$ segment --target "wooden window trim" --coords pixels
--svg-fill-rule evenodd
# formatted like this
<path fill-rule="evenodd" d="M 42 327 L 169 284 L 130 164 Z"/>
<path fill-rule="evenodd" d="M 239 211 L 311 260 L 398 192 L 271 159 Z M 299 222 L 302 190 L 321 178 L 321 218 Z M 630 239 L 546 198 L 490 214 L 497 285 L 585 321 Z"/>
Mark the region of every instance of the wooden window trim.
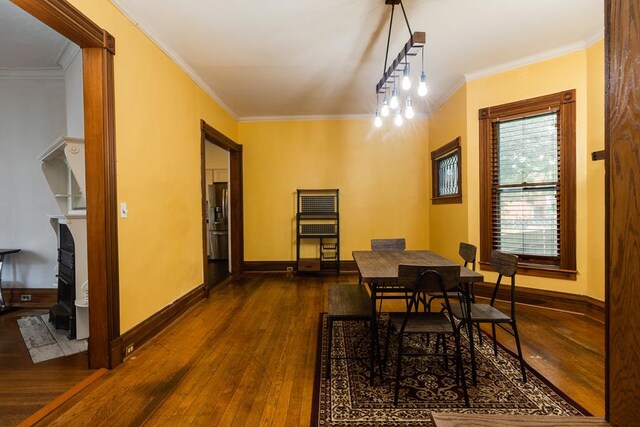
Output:
<path fill-rule="evenodd" d="M 462 203 L 462 164 L 460 138 L 459 136 L 456 139 L 431 152 L 432 170 L 432 204 L 458 204 Z M 458 172 L 457 176 L 458 188 L 458 194 L 450 195 L 439 196 L 439 172 L 438 161 L 442 158 L 454 153 L 458 155 Z"/>
<path fill-rule="evenodd" d="M 518 116 L 532 115 L 545 110 L 557 110 L 560 117 L 560 187 L 560 253 L 558 266 L 520 263 L 519 272 L 522 274 L 575 280 L 577 275 L 576 266 L 576 155 L 575 151 L 576 119 L 575 90 L 569 90 L 548 95 L 491 107 L 479 109 L 480 146 L 480 265 L 482 269 L 487 270 L 493 242 L 493 230 L 491 226 L 492 210 L 492 181 L 491 177 L 492 163 L 492 122 Z"/>

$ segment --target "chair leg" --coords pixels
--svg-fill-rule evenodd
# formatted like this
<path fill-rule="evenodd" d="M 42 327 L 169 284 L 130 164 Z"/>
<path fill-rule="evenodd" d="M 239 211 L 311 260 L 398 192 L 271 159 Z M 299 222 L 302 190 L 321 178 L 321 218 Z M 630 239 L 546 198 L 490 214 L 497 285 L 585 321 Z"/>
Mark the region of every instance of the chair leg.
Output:
<path fill-rule="evenodd" d="M 333 320 L 330 316 L 328 319 L 328 327 L 327 358 L 326 375 L 326 379 L 330 379 L 331 377 L 331 361 L 333 333 Z"/>
<path fill-rule="evenodd" d="M 479 345 L 483 345 L 482 338 L 482 334 L 481 330 L 480 323 L 477 323 L 478 337 Z"/>
<path fill-rule="evenodd" d="M 495 323 L 492 323 L 492 330 L 493 340 L 494 356 L 497 356 L 497 347 L 496 332 L 496 328 Z"/>
<path fill-rule="evenodd" d="M 470 406 L 467 386 L 463 363 L 462 359 L 462 355 L 460 342 L 460 338 L 459 334 L 455 334 L 456 356 L 456 366 L 457 364 L 456 370 L 459 372 L 462 385 L 465 403 L 465 406 L 468 407 Z"/>
<path fill-rule="evenodd" d="M 387 329 L 386 339 L 385 342 L 384 355 L 383 359 L 382 364 L 385 370 L 386 370 L 387 363 L 389 351 L 389 347 L 391 331 L 391 322 L 389 321 Z"/>
<path fill-rule="evenodd" d="M 517 348 L 521 371 L 523 379 L 523 383 L 527 383 L 526 376 L 526 371 L 524 366 L 522 353 L 517 326 L 514 320 L 511 324 L 511 325 L 513 329 Z"/>
<path fill-rule="evenodd" d="M 397 406 L 398 400 L 399 391 L 399 387 L 401 371 L 401 362 L 403 346 L 403 338 L 402 334 L 399 334 L 398 339 L 398 350 L 397 357 L 396 372 L 396 376 L 394 396 L 394 406 Z"/>

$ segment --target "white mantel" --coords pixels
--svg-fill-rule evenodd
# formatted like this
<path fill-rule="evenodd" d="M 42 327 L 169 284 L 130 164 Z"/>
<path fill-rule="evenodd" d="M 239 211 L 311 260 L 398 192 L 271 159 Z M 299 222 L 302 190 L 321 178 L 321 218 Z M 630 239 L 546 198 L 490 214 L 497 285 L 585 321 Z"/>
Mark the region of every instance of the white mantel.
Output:
<path fill-rule="evenodd" d="M 52 143 L 39 157 L 44 175 L 55 198 L 60 212 L 48 215 L 52 226 L 57 236 L 59 231 L 59 224 L 67 224 L 74 239 L 75 250 L 76 302 L 76 333 L 77 339 L 83 339 L 88 337 L 89 330 L 88 315 L 88 305 L 84 299 L 86 289 L 81 288 L 88 278 L 86 208 L 79 208 L 78 204 L 83 205 L 82 201 L 86 193 L 85 172 L 84 139 L 61 136 Z M 72 184 L 73 180 L 77 183 L 77 188 Z"/>

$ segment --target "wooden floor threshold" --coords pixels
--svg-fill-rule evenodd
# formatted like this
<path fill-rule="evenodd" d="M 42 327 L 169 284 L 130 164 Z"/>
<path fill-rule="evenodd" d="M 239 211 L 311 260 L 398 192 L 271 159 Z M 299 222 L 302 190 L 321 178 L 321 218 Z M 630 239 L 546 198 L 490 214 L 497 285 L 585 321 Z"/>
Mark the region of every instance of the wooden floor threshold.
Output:
<path fill-rule="evenodd" d="M 50 403 L 36 412 L 18 425 L 18 427 L 30 427 L 41 421 L 50 414 L 70 399 L 100 378 L 108 372 L 106 368 L 101 368 L 63 394 L 59 396 Z"/>

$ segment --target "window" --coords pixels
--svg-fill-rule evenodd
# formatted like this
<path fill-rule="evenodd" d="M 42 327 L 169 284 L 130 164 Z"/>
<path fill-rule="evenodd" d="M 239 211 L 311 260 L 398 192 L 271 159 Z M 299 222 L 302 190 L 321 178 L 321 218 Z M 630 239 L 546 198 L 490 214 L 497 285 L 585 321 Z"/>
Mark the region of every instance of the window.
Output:
<path fill-rule="evenodd" d="M 491 251 L 495 249 L 519 255 L 520 260 L 519 273 L 571 279 L 576 278 L 575 232 L 575 91 L 573 90 L 479 110 L 480 125 L 481 227 L 481 266 L 487 268 Z"/>
<path fill-rule="evenodd" d="M 462 203 L 461 180 L 461 169 L 460 164 L 461 154 L 460 139 L 459 137 L 440 148 L 435 150 L 431 153 L 432 165 L 432 203 L 436 204 L 453 203 Z"/>

